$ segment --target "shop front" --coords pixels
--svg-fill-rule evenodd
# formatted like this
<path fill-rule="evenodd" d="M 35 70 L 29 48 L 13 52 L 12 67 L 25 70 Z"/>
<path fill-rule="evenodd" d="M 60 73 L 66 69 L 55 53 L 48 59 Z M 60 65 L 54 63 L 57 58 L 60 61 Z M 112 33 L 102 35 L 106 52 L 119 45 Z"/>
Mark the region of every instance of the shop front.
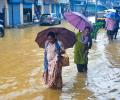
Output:
<path fill-rule="evenodd" d="M 33 17 L 34 13 L 34 0 L 24 0 L 23 3 L 23 22 L 26 23 L 32 22 Z"/>
<path fill-rule="evenodd" d="M 16 27 L 23 25 L 27 23 L 30 24 L 28 23 L 32 22 L 33 17 L 34 13 L 34 0 L 8 0 L 8 12 L 9 16 L 8 14 L 9 20 L 9 26 Z"/>
<path fill-rule="evenodd" d="M 24 23 L 27 23 L 32 22 L 32 9 L 31 5 L 24 5 L 23 10 L 23 17 Z"/>

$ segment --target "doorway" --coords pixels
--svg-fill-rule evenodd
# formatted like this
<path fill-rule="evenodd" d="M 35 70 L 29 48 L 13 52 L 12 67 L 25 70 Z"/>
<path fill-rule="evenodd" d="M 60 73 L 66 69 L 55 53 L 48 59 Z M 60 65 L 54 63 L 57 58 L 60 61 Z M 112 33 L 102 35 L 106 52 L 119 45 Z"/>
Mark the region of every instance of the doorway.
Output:
<path fill-rule="evenodd" d="M 30 8 L 24 8 L 23 11 L 23 15 L 24 23 L 32 22 L 32 9 Z"/>

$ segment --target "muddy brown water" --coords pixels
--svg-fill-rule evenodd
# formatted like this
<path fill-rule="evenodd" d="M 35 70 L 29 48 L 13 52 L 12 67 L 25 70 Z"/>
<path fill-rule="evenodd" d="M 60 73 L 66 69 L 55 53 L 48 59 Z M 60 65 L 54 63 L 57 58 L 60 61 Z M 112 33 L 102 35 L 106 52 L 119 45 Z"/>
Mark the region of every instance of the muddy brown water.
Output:
<path fill-rule="evenodd" d="M 43 64 L 43 56 L 44 50 L 39 48 L 35 41 L 34 41 L 36 36 L 38 32 L 48 27 L 38 26 L 32 26 L 34 27 L 30 27 L 21 29 L 6 29 L 6 36 L 2 39 L 0 39 L 0 100 L 120 100 L 120 35 L 119 35 L 117 40 L 113 40 L 115 41 L 109 43 L 106 37 L 105 32 L 104 30 L 100 30 L 99 34 L 96 41 L 94 43 L 93 41 L 93 46 L 89 53 L 89 58 L 88 73 L 77 73 L 76 66 L 73 61 L 73 48 L 67 50 L 67 52 L 70 58 L 70 66 L 68 67 L 64 67 L 63 70 L 63 86 L 62 90 L 55 90 L 49 89 L 45 87 L 42 80 Z M 63 25 L 59 25 L 56 27 L 63 26 L 61 27 L 66 27 L 74 31 L 73 27 L 66 23 L 61 24 Z"/>

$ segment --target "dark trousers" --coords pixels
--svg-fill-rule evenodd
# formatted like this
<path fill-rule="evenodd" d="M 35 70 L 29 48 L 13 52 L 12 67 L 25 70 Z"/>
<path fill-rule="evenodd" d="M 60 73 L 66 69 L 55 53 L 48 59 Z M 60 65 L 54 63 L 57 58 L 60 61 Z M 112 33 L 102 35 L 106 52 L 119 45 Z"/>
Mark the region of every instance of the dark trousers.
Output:
<path fill-rule="evenodd" d="M 116 28 L 114 31 L 114 38 L 116 39 L 119 28 Z"/>
<path fill-rule="evenodd" d="M 107 30 L 107 35 L 109 40 L 113 40 L 114 30 L 113 31 L 111 30 Z"/>
<path fill-rule="evenodd" d="M 77 64 L 77 68 L 78 72 L 86 72 L 88 68 L 87 69 L 87 64 Z"/>

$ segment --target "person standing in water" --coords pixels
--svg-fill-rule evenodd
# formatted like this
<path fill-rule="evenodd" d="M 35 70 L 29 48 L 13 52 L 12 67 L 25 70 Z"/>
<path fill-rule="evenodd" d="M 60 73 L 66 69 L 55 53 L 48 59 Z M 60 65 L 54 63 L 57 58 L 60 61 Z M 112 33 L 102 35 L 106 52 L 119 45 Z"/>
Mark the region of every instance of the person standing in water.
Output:
<path fill-rule="evenodd" d="M 60 89 L 62 88 L 62 64 L 60 63 L 61 61 L 60 56 L 61 58 L 61 53 L 62 55 L 65 51 L 64 50 L 64 46 L 63 48 L 62 42 L 61 42 L 57 40 L 54 32 L 49 32 L 47 36 L 47 39 L 45 44 L 45 48 L 44 61 L 44 71 L 43 76 L 44 82 L 49 88 L 53 88 Z"/>
<path fill-rule="evenodd" d="M 116 21 L 111 18 L 107 18 L 105 19 L 106 23 L 105 27 L 107 31 L 107 34 L 109 41 L 113 40 L 113 37 L 115 32 L 114 32 Z"/>
<path fill-rule="evenodd" d="M 76 35 L 77 42 L 76 42 L 74 50 L 74 62 L 77 66 L 78 73 L 79 72 L 86 72 L 88 68 L 87 69 L 88 61 L 88 50 L 91 48 L 92 44 L 92 39 L 90 33 L 90 27 L 85 27 L 84 31 L 82 32 L 79 31 Z"/>

